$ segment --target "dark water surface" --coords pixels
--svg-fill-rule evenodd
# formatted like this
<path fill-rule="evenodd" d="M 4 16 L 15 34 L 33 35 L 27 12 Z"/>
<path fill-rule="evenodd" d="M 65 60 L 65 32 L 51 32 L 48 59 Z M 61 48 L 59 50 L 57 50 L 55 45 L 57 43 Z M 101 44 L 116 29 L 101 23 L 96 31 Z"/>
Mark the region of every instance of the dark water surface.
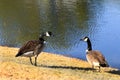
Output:
<path fill-rule="evenodd" d="M 81 40 L 79 39 L 85 36 L 89 36 L 91 40 L 94 49 L 100 50 L 103 53 L 107 60 L 109 64 L 113 67 L 119 68 L 120 69 L 120 21 L 120 1 L 118 0 L 0 0 L 0 45 L 3 45 L 15 47 L 19 47 L 27 41 L 30 40 L 38 39 L 39 34 L 42 32 L 48 31 L 52 31 L 53 32 L 55 36 L 51 38 L 46 38 L 47 42 L 46 47 L 44 51 L 61 54 L 64 55 L 72 57 L 79 58 L 86 60 L 85 55 L 86 46 L 87 46 L 85 42 L 78 41 Z"/>

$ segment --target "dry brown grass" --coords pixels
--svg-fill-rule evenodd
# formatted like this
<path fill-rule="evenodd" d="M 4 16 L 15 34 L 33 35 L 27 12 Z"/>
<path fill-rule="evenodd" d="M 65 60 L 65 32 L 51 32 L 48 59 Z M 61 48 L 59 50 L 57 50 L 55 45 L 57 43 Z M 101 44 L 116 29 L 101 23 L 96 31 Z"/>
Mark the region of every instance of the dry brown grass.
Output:
<path fill-rule="evenodd" d="M 67 57 L 60 55 L 49 53 L 43 52 L 39 55 L 38 60 L 38 66 L 36 67 L 30 64 L 29 60 L 28 58 L 20 57 L 16 58 L 15 56 L 18 50 L 18 48 L 16 48 L 4 47 L 0 46 L 0 80 L 120 80 L 120 71 L 116 70 L 118 69 L 110 68 L 104 68 L 103 67 L 102 72 L 99 72 L 91 70 L 91 66 L 85 61 L 78 59 Z"/>

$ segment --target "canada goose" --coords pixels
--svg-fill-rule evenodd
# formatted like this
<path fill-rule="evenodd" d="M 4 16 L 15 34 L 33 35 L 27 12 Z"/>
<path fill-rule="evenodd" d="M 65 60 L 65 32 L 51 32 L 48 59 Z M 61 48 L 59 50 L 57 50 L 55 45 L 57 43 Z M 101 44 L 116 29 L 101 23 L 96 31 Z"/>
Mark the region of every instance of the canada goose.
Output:
<path fill-rule="evenodd" d="M 15 57 L 21 56 L 25 57 L 29 57 L 31 63 L 33 66 L 32 59 L 31 57 L 35 56 L 35 64 L 33 65 L 37 66 L 37 58 L 40 53 L 43 49 L 44 48 L 44 44 L 45 40 L 44 41 L 44 36 L 49 36 L 49 38 L 52 34 L 53 33 L 49 31 L 44 33 L 43 33 L 40 35 L 38 40 L 33 40 L 29 41 L 22 46 L 19 50 L 16 56 Z"/>
<path fill-rule="evenodd" d="M 88 48 L 87 46 L 86 55 L 87 61 L 90 62 L 88 63 L 92 65 L 92 68 L 96 67 L 94 66 L 99 67 L 99 73 L 100 71 L 100 67 L 109 67 L 108 63 L 107 62 L 105 59 L 105 58 L 100 52 L 96 50 L 92 50 L 92 47 L 90 39 L 87 37 L 85 37 L 80 40 L 87 42 Z"/>

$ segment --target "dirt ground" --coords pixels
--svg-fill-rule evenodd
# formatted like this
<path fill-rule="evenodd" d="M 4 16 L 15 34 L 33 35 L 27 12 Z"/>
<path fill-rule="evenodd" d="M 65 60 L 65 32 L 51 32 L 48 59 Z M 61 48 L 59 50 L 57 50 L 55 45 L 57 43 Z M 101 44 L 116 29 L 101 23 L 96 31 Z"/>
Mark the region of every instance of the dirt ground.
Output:
<path fill-rule="evenodd" d="M 38 66 L 37 67 L 30 64 L 29 58 L 21 57 L 17 57 L 16 59 L 15 55 L 17 54 L 18 50 L 18 48 L 6 47 L 0 46 L 0 80 L 120 80 L 120 71 L 118 69 L 112 68 L 102 68 L 101 72 L 99 72 L 96 70 L 91 69 L 91 67 L 88 63 L 88 62 L 78 59 L 74 58 L 67 57 L 60 55 L 51 53 L 43 52 L 39 55 L 37 62 L 38 62 Z M 32 58 L 33 60 L 34 62 L 34 58 Z"/>

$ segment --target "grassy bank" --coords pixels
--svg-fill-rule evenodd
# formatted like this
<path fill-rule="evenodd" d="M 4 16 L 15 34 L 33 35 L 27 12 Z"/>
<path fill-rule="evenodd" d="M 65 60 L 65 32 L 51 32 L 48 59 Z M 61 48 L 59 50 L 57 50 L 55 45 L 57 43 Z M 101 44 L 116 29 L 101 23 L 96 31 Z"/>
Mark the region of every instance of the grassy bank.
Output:
<path fill-rule="evenodd" d="M 94 71 L 92 70 L 90 65 L 85 61 L 78 59 L 67 57 L 60 55 L 50 53 L 42 52 L 39 56 L 37 62 L 38 62 L 38 66 L 36 67 L 30 64 L 29 59 L 29 58 L 20 57 L 16 58 L 15 56 L 18 51 L 18 48 L 16 48 L 4 47 L 0 46 L 0 80 L 120 80 L 120 71 L 116 70 L 118 69 L 110 68 L 102 68 L 102 71 L 100 72 Z M 34 61 L 34 58 L 33 59 Z"/>

